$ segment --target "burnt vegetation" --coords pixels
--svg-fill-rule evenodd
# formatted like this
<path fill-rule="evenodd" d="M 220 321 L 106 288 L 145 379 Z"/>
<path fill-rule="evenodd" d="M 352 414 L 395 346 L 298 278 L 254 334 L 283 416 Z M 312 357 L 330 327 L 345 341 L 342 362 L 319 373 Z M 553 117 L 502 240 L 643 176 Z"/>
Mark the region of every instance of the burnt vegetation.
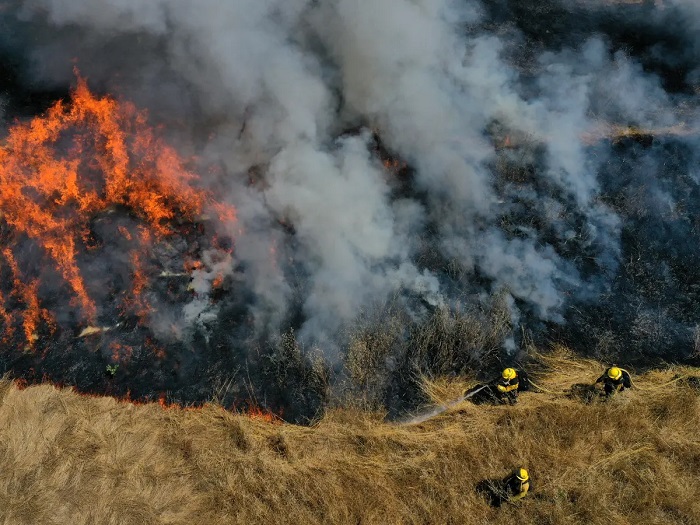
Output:
<path fill-rule="evenodd" d="M 214 398 L 226 408 L 260 405 L 292 421 L 311 422 L 329 404 L 344 403 L 399 414 L 426 400 L 417 377 L 477 373 L 487 377 L 505 364 L 523 358 L 524 336 L 538 343 L 560 341 L 582 354 L 646 366 L 665 360 L 695 362 L 700 354 L 697 324 L 700 317 L 699 243 L 700 187 L 694 167 L 697 163 L 696 137 L 640 127 L 639 122 L 621 121 L 587 145 L 587 155 L 605 157 L 597 174 L 601 192 L 595 198 L 620 218 L 619 252 L 615 254 L 590 226 L 589 220 L 567 194 L 543 174 L 547 154 L 544 142 L 494 118 L 482 132 L 496 153 L 487 162 L 496 195 L 506 206 L 496 212 L 498 228 L 506 239 L 528 239 L 560 256 L 592 292 L 580 295 L 576 285 L 561 284 L 568 301 L 558 322 L 542 320 L 531 303 L 513 297 L 480 270 L 444 256 L 431 239 L 440 228 L 439 217 L 427 217 L 418 255 L 418 266 L 437 274 L 451 299 L 431 304 L 418 297 L 401 297 L 359 312 L 354 325 L 338 336 L 339 346 L 332 351 L 299 341 L 295 335 L 304 323 L 303 294 L 298 292 L 281 332 L 258 335 L 249 307 L 254 301 L 236 280 L 249 269 L 240 264 L 221 280 L 209 296 L 218 309 L 184 338 L 174 341 L 119 307 L 132 277 L 124 268 L 92 268 L 98 282 L 105 282 L 99 326 L 111 328 L 81 339 L 83 325 L 74 312 L 62 313 L 55 326 L 45 322 L 36 329 L 33 352 L 18 333 L 6 343 L 0 356 L 0 370 L 33 383 L 47 380 L 74 385 L 81 391 L 149 401 L 163 396 L 169 402 L 196 406 Z M 639 61 L 644 72 L 657 75 L 667 94 L 688 96 L 696 92 L 694 64 L 687 32 L 672 29 L 682 23 L 678 9 L 655 10 L 653 3 L 491 0 L 483 2 L 486 15 L 480 26 L 466 29 L 513 36 L 503 51 L 510 64 L 523 76 L 523 90 L 537 90 L 534 80 L 544 67 L 537 56 L 575 47 L 588 37 L 601 37 L 614 53 Z M 235 251 L 235 238 L 214 238 L 204 217 L 178 223 L 176 236 L 156 246 L 145 266 L 152 279 L 148 293 L 166 305 L 177 307 L 192 299 L 191 272 L 184 259 L 200 259 L 206 250 Z M 34 85 L 16 42 L 8 35 L 2 43 L 3 98 L 7 115 L 24 117 L 46 111 L 52 101 L 68 94 Z M 383 165 L 393 199 L 408 198 L 424 204 L 430 197 L 417 183 L 414 169 L 388 146 L 369 122 L 338 134 L 341 138 L 371 130 L 370 150 L 376 163 Z M 131 210 L 120 207 L 93 217 L 85 238 L 87 252 L 81 255 L 80 267 L 89 268 L 93 253 L 124 250 L 123 243 L 110 244 L 121 224 L 136 230 L 138 219 Z M 57 312 L 70 289 L 39 288 L 46 309 Z M 290 244 L 297 243 L 295 223 L 284 216 L 275 223 Z M 249 169 L 250 187 L 266 188 L 265 165 Z M 28 242 L 23 254 L 30 272 L 38 247 Z M 308 276 L 292 261 L 286 271 L 299 283 Z M 5 244 L 17 243 L 3 222 L 0 233 Z M 12 270 L 4 263 L 0 269 L 3 284 L 12 281 Z M 8 310 L 23 308 L 23 301 L 9 296 Z M 693 99 L 685 98 L 679 113 L 690 112 Z M 107 374 L 104 369 L 121 359 L 120 366 Z M 162 260 L 174 262 L 177 269 L 163 267 Z"/>
<path fill-rule="evenodd" d="M 253 204 L 268 209 L 269 247 L 290 303 L 277 311 L 248 285 L 255 258 L 238 262 L 235 226 L 224 232 L 209 210 L 197 207 L 184 214 L 176 205 L 186 185 L 155 200 L 178 211 L 153 223 L 169 232 L 151 243 L 144 211 L 122 202 L 102 208 L 81 222 L 81 249 L 74 259 L 100 312 L 87 323 L 62 272 L 42 264 L 47 252 L 40 242 L 18 231 L 0 208 L 0 416 L 0 521 L 13 524 L 58 523 L 455 523 L 592 524 L 616 522 L 690 524 L 700 519 L 695 477 L 700 468 L 696 426 L 700 416 L 700 335 L 700 192 L 697 116 L 698 81 L 697 46 L 680 4 L 657 0 L 482 0 L 483 17 L 461 28 L 471 37 L 502 36 L 501 54 L 516 92 L 530 103 L 562 78 L 545 74 L 562 66 L 575 70 L 584 41 L 600 41 L 601 61 L 632 70 L 631 78 L 654 78 L 652 89 L 672 109 L 667 125 L 653 126 L 613 105 L 599 85 L 585 85 L 599 95 L 579 118 L 599 122 L 601 128 L 573 137 L 594 190 L 573 191 L 550 163 L 557 128 L 525 132 L 507 114 L 489 117 L 472 144 L 489 150 L 480 167 L 495 201 L 463 229 L 461 203 L 445 199 L 447 190 L 431 188 L 418 168 L 391 147 L 397 143 L 370 117 L 345 121 L 344 94 L 339 92 L 327 158 L 344 143 L 364 136 L 368 166 L 376 168 L 388 201 L 422 209 L 410 258 L 423 284 L 363 305 L 339 332 L 319 341 L 304 335 L 315 269 L 298 258 L 307 234 L 292 210 L 273 211 L 265 193 L 273 187 L 270 159 L 261 151 L 241 173 L 244 191 L 265 195 Z M 0 11 L 0 105 L 8 127 L 46 112 L 58 99 L 69 105 L 70 91 L 32 82 L 30 52 L 21 46 L 35 28 L 24 18 L 12 32 Z M 534 386 L 513 405 L 465 402 L 462 395 L 511 366 L 526 370 Z M 507 475 L 518 464 L 530 469 L 534 490 L 521 503 L 493 508 L 479 491 L 480 484 Z M 462 259 L 443 247 L 443 232 L 485 234 L 512 260 L 500 270 L 523 279 L 509 288 L 492 268 L 498 261 L 478 258 L 490 247 L 468 245 Z M 611 362 L 631 369 L 635 387 L 604 401 L 594 381 Z M 62 192 L 43 195 L 34 187 L 21 191 L 65 219 L 74 216 L 56 206 Z M 196 147 L 206 148 L 208 130 L 229 124 L 224 118 L 192 124 Z M 251 105 L 235 133 L 242 138 L 258 125 Z M 195 158 L 190 163 L 223 179 L 233 174 Z M 568 91 L 553 112 L 566 114 Z M 144 49 L 166 44 L 151 34 Z M 114 50 L 133 40 L 119 35 Z M 24 166 L 28 174 L 40 173 L 31 161 Z M 91 160 L 84 169 L 91 175 L 98 168 Z M 397 254 L 381 270 L 402 262 Z M 100 139 L 93 146 L 97 152 L 110 141 Z"/>

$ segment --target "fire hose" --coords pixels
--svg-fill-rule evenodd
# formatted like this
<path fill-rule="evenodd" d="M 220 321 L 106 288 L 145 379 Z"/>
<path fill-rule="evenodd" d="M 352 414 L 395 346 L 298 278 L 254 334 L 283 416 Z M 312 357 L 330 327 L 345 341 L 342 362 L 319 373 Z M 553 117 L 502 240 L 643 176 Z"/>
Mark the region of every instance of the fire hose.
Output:
<path fill-rule="evenodd" d="M 483 390 L 490 386 L 487 384 L 481 386 L 449 403 L 434 407 L 420 414 L 417 414 L 405 419 L 398 421 L 398 424 L 402 426 L 404 425 L 417 424 L 423 422 L 444 412 L 450 408 L 473 396 Z"/>
<path fill-rule="evenodd" d="M 398 422 L 399 425 L 404 425 L 417 424 L 423 422 L 444 412 L 450 408 L 472 397 L 490 386 L 489 384 L 485 384 L 451 402 L 431 408 L 431 409 Z M 632 382 L 633 387 L 642 391 L 653 391 L 661 389 L 690 376 L 686 374 L 658 386 L 647 388 L 641 388 Z M 529 383 L 535 388 L 540 391 L 554 395 L 564 394 L 564 392 L 558 393 L 542 387 L 530 380 Z"/>
<path fill-rule="evenodd" d="M 540 386 L 535 383 L 530 379 L 529 382 L 532 386 L 539 390 L 543 392 L 552 394 L 557 395 L 557 393 L 547 389 Z"/>

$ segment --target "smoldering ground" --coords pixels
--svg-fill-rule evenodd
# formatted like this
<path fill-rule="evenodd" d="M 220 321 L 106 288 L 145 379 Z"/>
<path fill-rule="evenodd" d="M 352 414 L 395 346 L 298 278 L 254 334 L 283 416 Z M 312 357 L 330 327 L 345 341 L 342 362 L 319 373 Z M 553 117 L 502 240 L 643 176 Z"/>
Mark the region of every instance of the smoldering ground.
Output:
<path fill-rule="evenodd" d="M 539 340 L 559 339 L 580 350 L 608 358 L 686 358 L 693 353 L 698 311 L 698 249 L 697 96 L 700 13 L 692 0 L 638 2 L 552 0 L 545 2 L 421 0 L 239 1 L 28 0 L 5 2 L 1 13 L 3 62 L 16 80 L 5 85 L 5 120 L 43 109 L 52 94 L 67 92 L 76 62 L 95 90 L 135 101 L 184 155 L 197 155 L 203 184 L 239 211 L 233 258 L 225 263 L 230 281 L 223 296 L 213 297 L 202 273 L 197 296 L 161 305 L 148 328 L 150 336 L 166 341 L 177 364 L 145 367 L 150 390 L 170 390 L 175 399 L 199 399 L 214 378 L 247 374 L 253 384 L 259 367 L 269 346 L 299 352 L 298 379 L 311 374 L 306 355 L 319 355 L 340 375 L 357 320 L 400 311 L 407 326 L 420 325 L 440 310 L 485 314 L 499 300 L 507 311 L 505 328 L 499 332 L 495 358 L 482 360 L 477 347 L 464 354 L 465 341 L 454 340 L 452 371 L 515 357 L 523 327 Z M 410 328 L 404 328 L 376 366 L 386 377 L 405 372 Z M 379 150 L 407 166 L 399 171 L 384 167 Z M 162 327 L 181 326 L 176 340 Z M 313 405 L 302 389 L 293 395 Z M 259 397 L 269 386 L 255 384 Z"/>

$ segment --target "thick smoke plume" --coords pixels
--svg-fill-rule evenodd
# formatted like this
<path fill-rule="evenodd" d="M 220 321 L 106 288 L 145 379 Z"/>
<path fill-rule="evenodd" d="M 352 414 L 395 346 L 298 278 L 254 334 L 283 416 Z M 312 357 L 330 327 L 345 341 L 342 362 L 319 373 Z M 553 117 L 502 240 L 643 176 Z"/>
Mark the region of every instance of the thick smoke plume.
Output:
<path fill-rule="evenodd" d="M 74 62 L 96 90 L 120 95 L 145 108 L 182 153 L 196 155 L 202 167 L 215 165 L 201 181 L 238 212 L 232 258 L 217 259 L 193 274 L 194 299 L 162 309 L 151 320 L 154 333 L 191 343 L 193 330 L 212 331 L 217 319 L 233 315 L 212 300 L 211 279 L 226 273 L 240 323 L 229 335 L 234 347 L 293 329 L 306 348 L 318 348 L 332 364 L 340 363 L 353 323 L 390 303 L 418 321 L 440 307 L 459 310 L 484 303 L 489 295 L 505 294 L 512 324 L 503 348 L 512 355 L 521 324 L 537 336 L 564 339 L 582 349 L 608 356 L 630 351 L 685 357 L 691 353 L 697 318 L 698 194 L 696 86 L 700 79 L 700 11 L 695 0 L 661 0 L 654 2 L 459 0 L 200 0 L 29 0 L 3 3 L 3 55 L 19 62 L 19 83 L 45 92 L 60 91 L 72 83 Z"/>

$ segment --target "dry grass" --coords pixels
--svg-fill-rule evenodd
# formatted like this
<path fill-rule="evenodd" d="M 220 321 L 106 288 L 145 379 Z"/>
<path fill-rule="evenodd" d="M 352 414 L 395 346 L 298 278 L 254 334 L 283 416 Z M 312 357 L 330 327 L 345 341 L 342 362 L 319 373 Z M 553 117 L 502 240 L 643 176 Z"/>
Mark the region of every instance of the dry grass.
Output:
<path fill-rule="evenodd" d="M 507 291 L 500 290 L 471 307 L 463 309 L 452 309 L 445 306 L 436 307 L 428 316 L 419 320 L 407 315 L 403 305 L 391 303 L 376 311 L 362 314 L 347 336 L 349 342 L 344 360 L 346 380 L 342 382 L 342 388 L 335 388 L 332 403 L 340 398 L 342 407 L 350 406 L 366 410 L 380 410 L 387 405 L 387 400 L 398 391 L 409 398 L 420 389 L 417 379 L 421 376 L 439 377 L 457 373 L 464 374 L 473 368 L 482 369 L 497 362 L 505 341 L 512 333 L 511 314 Z"/>
<path fill-rule="evenodd" d="M 346 409 L 329 411 L 314 428 L 277 424 L 230 413 L 212 405 L 199 410 L 164 409 L 157 405 L 132 405 L 105 398 L 87 397 L 45 385 L 20 390 L 10 381 L 0 381 L 0 524 L 187 524 L 278 523 L 479 524 L 503 521 L 526 524 L 700 524 L 700 501 L 696 487 L 700 470 L 700 442 L 697 432 L 700 410 L 699 393 L 682 381 L 667 382 L 694 371 L 670 368 L 635 377 L 639 390 L 626 392 L 609 402 L 585 404 L 562 394 L 573 383 L 594 380 L 603 367 L 592 361 L 578 361 L 562 352 L 552 357 L 543 357 L 537 383 L 553 393 L 525 393 L 517 406 L 475 406 L 465 402 L 420 425 L 400 427 L 382 422 L 381 414 Z M 519 504 L 491 509 L 473 489 L 481 479 L 504 475 L 517 464 L 530 468 L 534 492 Z M 466 383 L 435 380 L 425 389 L 441 400 L 465 387 Z"/>

